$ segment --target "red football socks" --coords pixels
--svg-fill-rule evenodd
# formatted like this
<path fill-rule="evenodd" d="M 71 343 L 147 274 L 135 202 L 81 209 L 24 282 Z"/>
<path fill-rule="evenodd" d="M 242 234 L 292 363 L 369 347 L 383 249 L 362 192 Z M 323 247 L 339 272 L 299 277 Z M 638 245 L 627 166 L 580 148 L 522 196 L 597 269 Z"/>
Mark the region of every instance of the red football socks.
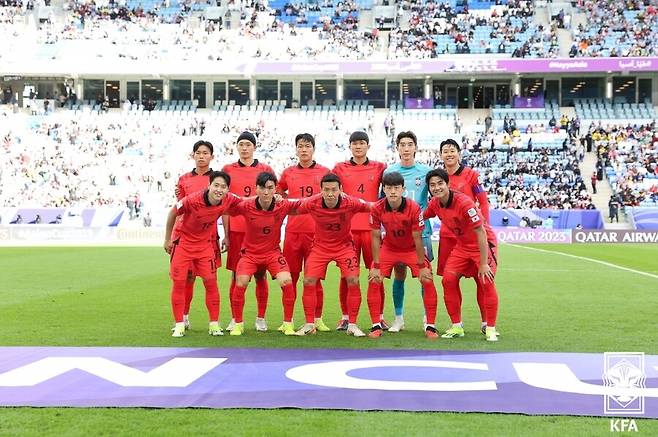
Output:
<path fill-rule="evenodd" d="M 209 322 L 217 322 L 219 319 L 220 303 L 220 299 L 218 287 L 216 278 L 212 278 L 210 279 L 204 279 L 203 281 L 206 293 L 205 302 L 206 300 L 206 305 L 209 315 Z"/>
<path fill-rule="evenodd" d="M 292 283 L 290 283 L 282 286 L 282 294 L 283 316 L 283 322 L 291 322 L 293 317 L 295 301 L 296 299 L 296 291 Z"/>
<path fill-rule="evenodd" d="M 265 276 L 256 279 L 256 288 L 257 312 L 257 318 L 265 318 L 265 315 L 267 307 L 269 291 L 268 283 L 266 277 Z"/>
<path fill-rule="evenodd" d="M 317 302 L 317 297 L 316 284 L 310 285 L 305 284 L 302 298 L 305 316 L 306 323 L 314 323 L 314 319 Z"/>

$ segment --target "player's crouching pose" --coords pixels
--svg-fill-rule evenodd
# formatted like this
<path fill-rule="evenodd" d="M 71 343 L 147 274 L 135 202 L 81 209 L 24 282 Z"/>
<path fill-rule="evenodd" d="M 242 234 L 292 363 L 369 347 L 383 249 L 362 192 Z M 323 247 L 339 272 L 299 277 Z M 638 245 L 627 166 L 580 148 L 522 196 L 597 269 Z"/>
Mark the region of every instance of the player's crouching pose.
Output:
<path fill-rule="evenodd" d="M 186 279 L 189 271 L 193 271 L 202 278 L 206 292 L 206 304 L 209 314 L 209 335 L 224 335 L 219 325 L 219 294 L 216 271 L 218 267 L 216 252 L 216 226 L 219 217 L 240 201 L 238 197 L 229 193 L 230 177 L 226 172 L 214 171 L 209 174 L 209 187 L 205 190 L 193 193 L 178 201 L 169 213 L 167 220 L 164 247 L 165 251 L 171 255 L 170 274 L 173 284 L 171 299 L 175 324 L 172 337 L 183 337 L 185 333 L 183 314 L 185 306 L 185 297 Z M 171 237 L 174 224 L 178 215 L 183 215 L 183 219 L 179 223 L 179 238 L 172 242 Z"/>
<path fill-rule="evenodd" d="M 444 169 L 435 169 L 426 174 L 426 180 L 433 197 L 424 213 L 424 219 L 438 216 L 443 226 L 447 226 L 456 237 L 456 244 L 446 263 L 442 281 L 445 305 L 454 327 L 461 326 L 461 293 L 459 289 L 460 277 L 473 277 L 484 292 L 484 299 L 487 326 L 485 332 L 487 341 L 497 341 L 498 337 L 495 327 L 498 308 L 498 297 L 494 281 L 497 264 L 496 238 L 489 225 L 485 223 L 481 213 L 471 199 L 467 195 L 448 189 L 449 175 Z"/>
<path fill-rule="evenodd" d="M 381 304 L 380 285 L 383 277 L 390 278 L 393 267 L 401 264 L 410 267 L 413 277 L 418 277 L 423 288 L 423 298 L 427 320 L 425 334 L 427 338 L 438 338 L 435 322 L 437 306 L 437 294 L 432 275 L 430 263 L 426 256 L 421 235 L 425 225 L 420 207 L 413 199 L 402 197 L 406 186 L 403 177 L 398 171 L 384 174 L 382 182 L 385 197 L 372 206 L 370 218 L 372 233 L 372 243 L 373 263 L 369 274 L 368 303 L 372 324 L 369 337 L 376 338 L 382 336 L 383 328 L 380 323 L 381 315 Z M 382 245 L 382 226 L 386 234 Z"/>
<path fill-rule="evenodd" d="M 268 172 L 261 172 L 256 179 L 256 198 L 245 199 L 229 211 L 231 215 L 242 215 L 246 224 L 246 231 L 240 252 L 240 257 L 236 269 L 236 280 L 233 297 L 231 304 L 235 324 L 229 335 L 236 336 L 242 335 L 244 331 L 243 314 L 246 288 L 254 274 L 269 271 L 270 275 L 278 281 L 282 289 L 282 299 L 284 314 L 282 330 L 285 335 L 295 335 L 292 323 L 294 304 L 296 294 L 292 284 L 292 280 L 288 264 L 280 249 L 281 231 L 282 224 L 286 216 L 302 202 L 284 199 L 276 203 L 274 197 L 277 181 L 276 175 Z"/>
<path fill-rule="evenodd" d="M 341 182 L 338 176 L 330 173 L 324 176 L 320 181 L 321 193 L 303 201 L 296 212 L 301 213 L 309 213 L 315 222 L 315 237 L 312 249 L 304 267 L 304 279 L 303 304 L 306 322 L 297 332 L 298 335 L 314 334 L 316 330 L 314 322 L 316 307 L 316 285 L 318 280 L 325 278 L 327 266 L 331 261 L 335 261 L 341 272 L 341 277 L 345 279 L 348 287 L 347 303 L 348 317 L 347 334 L 361 337 L 366 336 L 357 325 L 357 318 L 362 299 L 359 281 L 360 267 L 351 233 L 352 216 L 361 212 L 369 212 L 370 204 L 362 200 L 343 194 Z"/>

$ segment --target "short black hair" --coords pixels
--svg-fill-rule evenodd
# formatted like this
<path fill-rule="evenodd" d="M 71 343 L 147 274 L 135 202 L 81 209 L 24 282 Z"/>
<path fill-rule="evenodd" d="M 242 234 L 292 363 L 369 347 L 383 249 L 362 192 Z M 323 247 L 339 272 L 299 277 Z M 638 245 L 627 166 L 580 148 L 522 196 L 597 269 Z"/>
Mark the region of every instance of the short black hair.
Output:
<path fill-rule="evenodd" d="M 276 185 L 278 181 L 276 176 L 272 173 L 268 172 L 262 172 L 257 175 L 256 182 L 256 186 L 263 187 L 263 189 L 268 181 L 272 181 Z"/>
<path fill-rule="evenodd" d="M 295 138 L 295 146 L 297 146 L 298 141 L 303 140 L 312 144 L 313 148 L 315 148 L 315 141 L 314 136 L 308 133 L 299 133 Z"/>
<path fill-rule="evenodd" d="M 402 131 L 397 135 L 396 140 L 396 145 L 399 145 L 401 139 L 404 138 L 409 138 L 413 140 L 415 146 L 417 147 L 418 144 L 416 135 L 411 131 Z"/>
<path fill-rule="evenodd" d="M 400 186 L 405 187 L 405 182 L 403 176 L 398 172 L 392 172 L 383 174 L 382 182 L 382 186 Z"/>
<path fill-rule="evenodd" d="M 211 154 L 215 153 L 214 152 L 213 144 L 208 141 L 202 140 L 199 141 L 195 142 L 193 146 L 193 153 L 197 151 L 201 146 L 205 146 L 209 148 Z"/>
<path fill-rule="evenodd" d="M 342 185 L 340 178 L 337 175 L 332 173 L 329 173 L 324 176 L 323 177 L 320 182 L 321 188 L 325 182 L 326 183 L 337 182 L 341 187 Z"/>
<path fill-rule="evenodd" d="M 425 178 L 426 184 L 428 187 L 430 185 L 430 181 L 432 177 L 438 177 L 443 180 L 447 185 L 449 182 L 449 176 L 446 170 L 441 168 L 437 168 L 432 170 L 427 173 Z"/>
<path fill-rule="evenodd" d="M 440 143 L 440 152 L 442 152 L 444 146 L 450 145 L 454 146 L 457 150 L 458 151 L 460 151 L 460 146 L 457 142 L 457 141 L 451 138 L 448 138 Z"/>
<path fill-rule="evenodd" d="M 226 185 L 230 187 L 231 179 L 230 175 L 227 173 L 223 171 L 211 171 L 209 175 L 209 184 L 212 184 L 215 179 L 219 177 L 220 177 L 225 181 Z"/>

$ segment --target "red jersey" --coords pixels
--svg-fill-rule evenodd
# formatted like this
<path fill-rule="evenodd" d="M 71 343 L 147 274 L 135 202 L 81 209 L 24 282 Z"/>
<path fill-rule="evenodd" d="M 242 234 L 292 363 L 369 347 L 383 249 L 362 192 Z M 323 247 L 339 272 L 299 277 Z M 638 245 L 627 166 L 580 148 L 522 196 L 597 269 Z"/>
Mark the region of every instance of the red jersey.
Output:
<path fill-rule="evenodd" d="M 332 172 L 340 178 L 344 193 L 373 203 L 379 199 L 381 180 L 387 164 L 367 159 L 363 165 L 356 164 L 352 158 L 350 160 L 336 164 Z M 359 231 L 370 230 L 369 216 L 366 212 L 355 216 L 352 222 L 352 230 Z"/>
<path fill-rule="evenodd" d="M 282 194 L 287 192 L 288 196 L 292 198 L 303 198 L 310 197 L 320 192 L 320 182 L 323 176 L 329 173 L 329 169 L 314 162 L 310 167 L 305 168 L 298 164 L 287 168 L 282 173 L 277 188 L 277 192 Z M 286 232 L 292 232 L 313 233 L 315 226 L 312 217 L 305 215 L 295 215 L 288 217 Z"/>
<path fill-rule="evenodd" d="M 210 169 L 205 173 L 201 175 L 196 172 L 196 169 L 193 170 L 180 176 L 176 185 L 178 193 L 176 197 L 179 201 L 188 195 L 198 191 L 201 191 L 207 188 L 209 184 L 209 180 L 208 176 L 212 169 Z M 183 216 L 179 216 L 177 219 L 172 232 L 172 240 L 178 239 L 180 224 Z"/>
<path fill-rule="evenodd" d="M 205 173 L 201 174 L 197 173 L 195 168 L 193 170 L 180 176 L 176 185 L 178 189 L 177 201 L 195 192 L 203 190 L 209 186 L 209 174 L 214 170 L 210 169 Z"/>
<path fill-rule="evenodd" d="M 475 252 L 479 251 L 477 236 L 473 229 L 483 226 L 486 233 L 488 241 L 496 242 L 495 235 L 489 225 L 485 223 L 482 214 L 477 208 L 474 202 L 466 195 L 462 193 L 450 190 L 448 201 L 445 207 L 441 206 L 440 202 L 438 198 L 432 198 L 423 214 L 424 218 L 437 217 L 441 220 L 441 227 L 447 227 L 457 238 L 456 247 L 462 247 L 465 251 Z"/>
<path fill-rule="evenodd" d="M 489 208 L 487 194 L 479 180 L 479 173 L 473 168 L 462 165 L 460 165 L 454 174 L 449 175 L 449 181 L 448 185 L 451 190 L 458 191 L 468 196 L 475 202 L 479 203 L 479 208 L 487 222 L 489 221 Z"/>
<path fill-rule="evenodd" d="M 246 197 L 255 196 L 256 180 L 259 173 L 264 172 L 268 172 L 275 174 L 271 167 L 256 160 L 248 167 L 239 160 L 237 162 L 225 165 L 222 169 L 231 176 L 230 192 L 242 197 Z M 230 224 L 229 228 L 231 232 L 245 232 L 246 228 L 244 218 L 240 216 L 230 218 Z"/>
<path fill-rule="evenodd" d="M 383 239 L 382 247 L 386 248 L 392 251 L 401 251 L 403 252 L 416 250 L 412 232 L 422 232 L 424 228 L 424 221 L 422 212 L 419 205 L 411 199 L 403 197 L 401 205 L 396 209 L 392 209 L 386 198 L 381 199 L 372 207 L 370 215 L 371 229 L 380 231 L 382 224 L 386 233 Z"/>
<path fill-rule="evenodd" d="M 211 205 L 208 196 L 208 190 L 193 193 L 178 201 L 176 205 L 178 216 L 183 215 L 179 231 L 179 244 L 183 245 L 187 248 L 205 247 L 208 244 L 213 243 L 216 238 L 217 226 L 216 224 L 219 217 L 227 212 L 232 207 L 238 204 L 241 199 L 234 195 L 229 193 L 223 198 L 219 205 Z"/>
<path fill-rule="evenodd" d="M 340 195 L 337 205 L 333 208 L 329 208 L 325 203 L 321 194 L 319 194 L 303 201 L 297 210 L 299 214 L 308 213 L 313 217 L 315 224 L 315 230 L 314 247 L 318 246 L 324 250 L 331 251 L 341 247 L 352 240 L 351 231 L 352 220 L 355 214 L 369 212 L 369 204 L 360 199 L 343 194 Z"/>
<path fill-rule="evenodd" d="M 286 216 L 293 209 L 299 206 L 302 201 L 288 201 L 286 198 L 279 202 L 272 201 L 268 209 L 263 209 L 257 199 L 251 199 L 243 200 L 230 210 L 232 224 L 235 215 L 241 214 L 246 223 L 246 230 L 245 237 L 242 244 L 242 248 L 247 252 L 257 254 L 261 254 L 280 249 L 281 231 L 282 224 Z"/>

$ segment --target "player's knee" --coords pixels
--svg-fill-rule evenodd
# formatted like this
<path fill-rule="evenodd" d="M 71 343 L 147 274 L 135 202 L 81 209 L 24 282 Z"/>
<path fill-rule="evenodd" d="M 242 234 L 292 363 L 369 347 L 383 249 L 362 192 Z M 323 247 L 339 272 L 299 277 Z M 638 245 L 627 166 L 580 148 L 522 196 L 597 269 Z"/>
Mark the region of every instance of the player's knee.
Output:
<path fill-rule="evenodd" d="M 277 276 L 277 279 L 281 286 L 286 286 L 290 284 L 292 284 L 292 278 L 290 274 L 281 274 Z"/>
<path fill-rule="evenodd" d="M 358 276 L 354 276 L 352 277 L 348 277 L 346 278 L 346 282 L 348 286 L 352 286 L 359 285 L 359 278 Z"/>
<path fill-rule="evenodd" d="M 442 284 L 444 287 L 457 285 L 459 282 L 459 277 L 456 275 L 452 273 L 447 272 L 443 275 L 442 280 Z"/>
<path fill-rule="evenodd" d="M 205 286 L 213 283 L 216 283 L 218 277 L 210 275 L 212 276 L 202 277 L 202 280 Z"/>
<path fill-rule="evenodd" d="M 247 287 L 249 283 L 250 279 L 250 277 L 245 275 L 239 275 L 238 277 L 237 275 L 235 282 L 238 287 Z"/>
<path fill-rule="evenodd" d="M 305 285 L 303 286 L 311 286 L 316 284 L 317 280 L 318 279 L 312 278 L 304 278 L 303 284 Z"/>

